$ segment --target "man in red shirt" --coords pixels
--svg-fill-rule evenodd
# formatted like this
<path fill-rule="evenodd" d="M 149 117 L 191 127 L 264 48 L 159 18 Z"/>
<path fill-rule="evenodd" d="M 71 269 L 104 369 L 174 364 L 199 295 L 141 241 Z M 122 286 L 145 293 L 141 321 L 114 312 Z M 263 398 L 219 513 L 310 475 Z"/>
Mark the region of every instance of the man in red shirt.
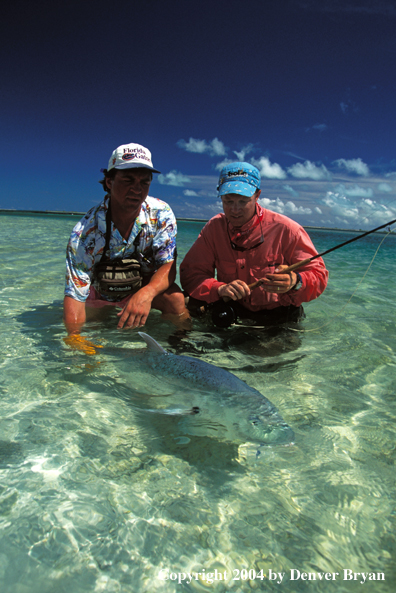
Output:
<path fill-rule="evenodd" d="M 263 208 L 257 203 L 260 196 L 260 174 L 257 168 L 246 162 L 236 162 L 222 168 L 219 179 L 218 194 L 222 201 L 224 213 L 216 215 L 205 225 L 198 238 L 186 255 L 180 267 L 180 276 L 182 287 L 190 297 L 192 310 L 197 300 L 206 304 L 222 303 L 223 298 L 231 299 L 234 311 L 239 317 L 254 319 L 260 324 L 269 325 L 298 320 L 304 315 L 302 304 L 318 297 L 326 288 L 328 273 L 321 257 L 304 265 L 295 272 L 281 273 L 290 265 L 318 254 L 305 230 L 298 224 L 285 216 Z M 260 287 L 250 290 L 249 285 L 263 278 L 263 283 Z"/>

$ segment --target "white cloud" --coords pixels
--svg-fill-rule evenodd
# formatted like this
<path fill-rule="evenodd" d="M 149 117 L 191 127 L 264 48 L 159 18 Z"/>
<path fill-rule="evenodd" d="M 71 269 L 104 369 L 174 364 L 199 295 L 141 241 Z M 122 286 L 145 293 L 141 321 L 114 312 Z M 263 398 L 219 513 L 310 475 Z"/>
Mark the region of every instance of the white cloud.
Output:
<path fill-rule="evenodd" d="M 356 184 L 352 186 L 345 187 L 343 184 L 340 184 L 333 189 L 337 193 L 352 197 L 356 197 L 371 198 L 374 194 L 372 189 L 368 187 L 369 188 L 364 188 Z"/>
<path fill-rule="evenodd" d="M 378 190 L 381 192 L 385 193 L 390 192 L 392 191 L 392 187 L 389 184 L 385 183 L 379 183 L 378 186 Z"/>
<path fill-rule="evenodd" d="M 183 195 L 187 196 L 191 196 L 196 197 L 199 195 L 196 191 L 187 189 L 183 191 Z"/>
<path fill-rule="evenodd" d="M 366 198 L 357 202 L 350 197 L 334 192 L 328 191 L 322 202 L 330 209 L 330 216 L 334 217 L 337 223 L 345 225 L 351 228 L 360 228 L 364 225 L 372 228 L 385 223 L 395 217 L 395 211 L 387 206 L 379 203 L 374 200 Z"/>
<path fill-rule="evenodd" d="M 308 160 L 303 163 L 297 163 L 288 168 L 288 173 L 290 173 L 293 177 L 301 179 L 323 180 L 327 180 L 331 179 L 331 175 L 327 169 L 324 165 L 318 166 Z"/>
<path fill-rule="evenodd" d="M 248 144 L 248 145 L 242 148 L 241 151 L 233 151 L 239 161 L 244 162 L 245 160 L 245 156 L 250 153 L 253 149 L 253 144 Z"/>
<path fill-rule="evenodd" d="M 271 164 L 268 158 L 263 156 L 259 160 L 251 159 L 251 163 L 259 169 L 261 176 L 266 178 L 273 179 L 282 179 L 286 178 L 286 174 L 283 170 L 279 164 L 275 163 Z"/>
<path fill-rule="evenodd" d="M 212 213 L 214 213 L 216 214 L 220 212 L 223 212 L 223 205 L 221 201 L 217 201 L 217 202 L 208 206 L 208 210 Z"/>
<path fill-rule="evenodd" d="M 296 206 L 293 202 L 289 201 L 285 203 L 285 210 L 286 214 L 311 214 L 312 210 L 309 208 L 305 208 L 301 206 Z"/>
<path fill-rule="evenodd" d="M 182 186 L 186 183 L 190 183 L 190 178 L 174 170 L 164 175 L 159 173 L 158 179 L 159 183 L 163 185 Z"/>
<path fill-rule="evenodd" d="M 301 206 L 297 206 L 291 201 L 284 202 L 279 198 L 272 200 L 268 198 L 260 198 L 258 201 L 261 206 L 268 209 L 288 216 L 300 214 L 311 214 L 312 210 L 309 208 L 305 208 Z"/>
<path fill-rule="evenodd" d="M 361 159 L 361 157 L 356 159 L 352 159 L 348 160 L 344 159 L 339 159 L 333 162 L 339 167 L 346 169 L 349 173 L 353 173 L 358 175 L 367 176 L 370 174 L 369 168 Z"/>
<path fill-rule="evenodd" d="M 227 165 L 232 164 L 230 163 L 236 162 L 232 159 L 224 159 L 224 160 L 216 164 L 215 168 L 216 170 L 220 170 Z"/>
<path fill-rule="evenodd" d="M 328 192 L 323 200 L 324 204 L 330 208 L 333 215 L 348 218 L 357 218 L 358 213 L 358 209 L 356 206 L 352 206 L 345 196 L 332 192 Z"/>
<path fill-rule="evenodd" d="M 214 138 L 211 142 L 209 146 L 209 153 L 213 156 L 222 156 L 226 154 L 224 143 L 217 139 L 219 138 Z"/>
<path fill-rule="evenodd" d="M 309 132 L 312 130 L 323 132 L 327 130 L 328 128 L 327 124 L 315 124 L 311 127 L 306 128 L 305 132 Z"/>
<path fill-rule="evenodd" d="M 190 137 L 189 142 L 187 142 L 183 139 L 179 140 L 177 144 L 179 147 L 184 149 L 189 152 L 198 153 L 204 153 L 207 149 L 207 144 L 205 140 L 202 140 L 194 139 Z"/>
<path fill-rule="evenodd" d="M 184 149 L 189 152 L 196 153 L 207 153 L 211 156 L 223 156 L 227 153 L 224 144 L 217 137 L 210 141 L 209 143 L 205 140 L 195 139 L 191 137 L 187 143 L 183 138 L 176 143 L 179 147 Z"/>
<path fill-rule="evenodd" d="M 314 129 L 321 132 L 326 131 L 328 128 L 329 127 L 325 124 L 316 124 L 312 126 L 313 128 Z"/>

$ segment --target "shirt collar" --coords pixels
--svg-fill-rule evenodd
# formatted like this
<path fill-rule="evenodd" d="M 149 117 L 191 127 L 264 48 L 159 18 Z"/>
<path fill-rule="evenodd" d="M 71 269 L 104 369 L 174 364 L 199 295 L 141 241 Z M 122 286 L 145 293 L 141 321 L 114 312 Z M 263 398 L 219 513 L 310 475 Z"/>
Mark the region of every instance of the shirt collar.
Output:
<path fill-rule="evenodd" d="M 256 204 L 256 211 L 253 217 L 241 227 L 235 227 L 230 223 L 228 222 L 231 240 L 240 247 L 249 248 L 259 242 L 262 232 L 262 223 L 265 211 L 259 204 Z"/>

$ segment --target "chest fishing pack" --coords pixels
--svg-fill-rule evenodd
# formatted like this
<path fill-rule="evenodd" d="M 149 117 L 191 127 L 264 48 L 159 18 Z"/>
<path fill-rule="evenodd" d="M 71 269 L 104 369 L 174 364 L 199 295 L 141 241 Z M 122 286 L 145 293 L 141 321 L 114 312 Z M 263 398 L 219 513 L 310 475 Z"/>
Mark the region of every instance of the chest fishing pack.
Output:
<path fill-rule="evenodd" d="M 111 233 L 111 210 L 109 201 L 109 206 L 106 215 L 106 236 L 104 250 L 100 261 L 95 264 L 94 269 L 94 287 L 102 294 L 116 300 L 120 300 L 126 296 L 131 295 L 138 291 L 142 285 L 142 279 L 141 265 L 137 258 L 137 247 L 139 243 L 140 233 L 136 237 L 133 244 L 135 249 L 133 255 L 127 258 L 118 258 L 110 259 L 105 256 L 109 248 Z"/>

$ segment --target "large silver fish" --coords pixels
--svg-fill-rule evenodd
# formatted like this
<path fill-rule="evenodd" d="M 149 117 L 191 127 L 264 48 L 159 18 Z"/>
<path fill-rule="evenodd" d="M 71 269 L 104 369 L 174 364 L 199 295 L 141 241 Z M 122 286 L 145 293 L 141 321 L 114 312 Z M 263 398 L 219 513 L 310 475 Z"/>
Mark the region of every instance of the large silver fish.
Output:
<path fill-rule="evenodd" d="M 143 365 L 146 379 L 142 378 L 147 393 L 155 397 L 156 408 L 149 411 L 158 413 L 180 415 L 180 426 L 184 434 L 200 436 L 209 436 L 236 443 L 251 442 L 259 445 L 289 443 L 294 439 L 294 432 L 284 421 L 275 407 L 259 392 L 228 371 L 192 357 L 169 353 L 152 338 L 143 332 L 138 333 L 144 339 L 148 347 L 144 354 Z M 169 400 L 176 401 L 176 405 L 169 406 Z M 139 373 L 138 364 L 133 371 Z"/>

